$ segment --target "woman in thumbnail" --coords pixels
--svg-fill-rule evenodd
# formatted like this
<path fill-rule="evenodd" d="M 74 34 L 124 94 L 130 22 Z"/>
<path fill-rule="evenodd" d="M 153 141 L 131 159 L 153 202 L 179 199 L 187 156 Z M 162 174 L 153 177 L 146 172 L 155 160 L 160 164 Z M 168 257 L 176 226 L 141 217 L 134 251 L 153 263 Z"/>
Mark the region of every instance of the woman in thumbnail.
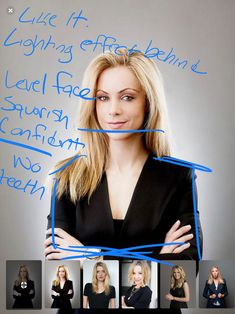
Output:
<path fill-rule="evenodd" d="M 116 294 L 114 286 L 110 285 L 110 275 L 107 266 L 104 262 L 97 262 L 93 268 L 92 279 L 92 283 L 88 283 L 85 285 L 83 297 L 83 308 L 98 309 L 116 308 L 115 302 Z"/>
<path fill-rule="evenodd" d="M 19 270 L 17 278 L 15 281 L 13 289 L 13 296 L 15 300 L 13 306 L 13 308 L 33 308 L 33 305 L 32 300 L 35 296 L 35 294 L 34 281 L 30 280 L 29 276 L 29 272 L 27 266 L 22 264 L 19 268 Z"/>
<path fill-rule="evenodd" d="M 141 245 L 153 245 L 158 243 L 177 242 L 183 243 L 159 247 L 151 247 L 152 257 L 163 259 L 198 259 L 198 253 L 196 244 L 192 189 L 192 169 L 155 159 L 155 157 L 170 156 L 170 145 L 168 127 L 167 111 L 162 80 L 159 72 L 153 60 L 147 58 L 140 52 L 129 53 L 125 50 L 120 50 L 118 54 L 111 52 L 104 53 L 95 58 L 89 65 L 85 73 L 83 85 L 92 91 L 94 100 L 80 100 L 78 119 L 78 125 L 80 132 L 80 139 L 86 144 L 85 151 L 81 151 L 75 156 L 62 161 L 56 167 L 56 177 L 58 182 L 54 209 L 48 217 L 48 237 L 45 243 L 45 254 L 47 259 L 58 259 L 68 256 L 78 257 L 79 253 L 60 249 L 60 247 L 77 246 L 97 246 L 117 248 L 131 247 Z M 52 245 L 52 213 L 54 211 L 55 236 L 55 245 Z M 199 242 L 203 240 L 199 229 Z"/>
<path fill-rule="evenodd" d="M 148 265 L 146 261 L 141 260 L 137 260 L 132 263 L 129 268 L 128 275 L 128 281 L 130 282 L 131 286 L 127 291 L 123 297 L 122 295 L 122 308 L 128 309 L 145 309 L 149 307 L 151 301 L 152 291 L 148 286 L 149 281 L 150 277 L 150 270 Z"/>
<path fill-rule="evenodd" d="M 187 302 L 189 302 L 190 298 L 190 294 L 189 287 L 188 283 L 186 281 L 186 277 L 184 269 L 180 266 L 174 266 L 173 268 L 172 266 L 171 277 L 171 286 L 170 291 L 171 292 L 166 295 L 166 299 L 170 301 L 170 309 L 176 309 L 187 308 Z"/>
<path fill-rule="evenodd" d="M 72 309 L 71 303 L 70 301 L 73 297 L 74 292 L 73 291 L 73 284 L 71 280 L 69 280 L 68 271 L 67 267 L 64 265 L 59 265 L 57 268 L 56 274 L 56 278 L 53 282 L 51 290 L 51 297 L 53 298 L 53 302 L 51 306 L 51 308 L 58 308 L 62 310 L 68 311 Z"/>
<path fill-rule="evenodd" d="M 226 307 L 225 298 L 228 294 L 227 285 L 226 286 L 226 281 L 222 276 L 221 272 L 218 266 L 214 266 L 210 269 L 210 273 L 209 278 L 206 282 L 205 287 L 203 292 L 203 296 L 207 299 L 207 308 L 224 308 Z"/>

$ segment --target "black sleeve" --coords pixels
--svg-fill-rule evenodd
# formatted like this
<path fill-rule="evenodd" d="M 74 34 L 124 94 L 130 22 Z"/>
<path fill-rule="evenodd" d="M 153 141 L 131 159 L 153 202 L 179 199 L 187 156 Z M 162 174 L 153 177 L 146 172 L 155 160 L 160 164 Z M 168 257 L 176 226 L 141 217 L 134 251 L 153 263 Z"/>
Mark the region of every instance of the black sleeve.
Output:
<path fill-rule="evenodd" d="M 199 260 L 196 241 L 196 230 L 194 213 L 193 198 L 193 183 L 194 185 L 194 193 L 196 201 L 196 209 L 197 207 L 197 190 L 195 180 L 192 183 L 192 169 L 185 168 L 182 172 L 183 176 L 181 180 L 178 184 L 176 191 L 170 203 L 169 208 L 165 213 L 165 219 L 166 223 L 164 225 L 168 227 L 165 230 L 165 235 L 177 220 L 181 220 L 181 226 L 190 224 L 192 228 L 188 233 L 193 233 L 194 237 L 190 242 L 190 247 L 179 254 L 160 254 L 159 257 L 161 259 L 171 259 L 184 260 L 186 259 Z M 196 213 L 196 219 L 198 223 L 198 231 L 200 251 L 202 256 L 202 246 L 203 244 L 201 227 L 199 217 L 199 212 L 197 208 Z M 171 218 L 169 223 L 169 217 Z"/>
<path fill-rule="evenodd" d="M 13 290 L 13 297 L 14 299 L 18 299 L 20 297 L 22 296 L 18 296 L 14 295 L 14 291 L 19 292 L 17 291 L 17 287 L 14 283 Z"/>
<path fill-rule="evenodd" d="M 56 296 L 51 294 L 52 299 L 56 299 L 60 298 L 60 296 Z M 56 291 L 54 292 L 58 292 L 56 290 L 56 286 L 54 285 L 53 284 L 51 290 Z"/>
<path fill-rule="evenodd" d="M 85 286 L 83 295 L 88 297 L 89 295 L 90 297 L 91 291 L 91 283 L 87 283 Z"/>
<path fill-rule="evenodd" d="M 75 236 L 75 230 L 76 218 L 75 220 L 76 214 L 76 207 L 74 203 L 70 200 L 69 196 L 64 194 L 58 200 L 57 196 L 55 200 L 54 217 L 54 223 L 56 228 L 60 228 L 69 233 L 70 235 Z M 50 213 L 47 217 L 48 220 L 47 229 L 51 228 L 52 220 L 52 207 Z M 51 204 L 52 206 L 52 202 L 51 200 Z M 53 199 L 53 194 L 52 197 Z"/>
<path fill-rule="evenodd" d="M 228 294 L 227 286 L 225 278 L 224 280 L 223 278 L 224 282 L 223 290 L 222 295 L 223 293 L 225 298 Z"/>
<path fill-rule="evenodd" d="M 29 284 L 29 298 L 32 299 L 35 297 L 35 292 L 34 281 L 30 281 Z M 34 291 L 32 292 L 34 293 L 30 293 L 30 290 Z"/>
<path fill-rule="evenodd" d="M 110 299 L 115 298 L 116 298 L 116 294 L 115 287 L 114 286 L 110 286 Z"/>
<path fill-rule="evenodd" d="M 135 309 L 139 309 L 148 308 L 151 301 L 152 293 L 151 289 L 150 288 L 146 286 L 143 290 L 143 292 L 141 296 L 140 297 L 136 303 L 135 301 L 134 307 Z"/>
<path fill-rule="evenodd" d="M 70 281 L 67 281 L 67 288 L 65 292 L 66 293 L 60 293 L 60 297 L 63 299 L 72 299 L 74 294 L 73 288 L 73 284 L 72 281 L 68 280 Z M 72 290 L 72 293 L 70 294 L 67 292 L 70 290 Z"/>
<path fill-rule="evenodd" d="M 204 298 L 209 299 L 209 285 L 207 281 L 206 282 L 203 293 L 203 297 L 206 297 Z"/>

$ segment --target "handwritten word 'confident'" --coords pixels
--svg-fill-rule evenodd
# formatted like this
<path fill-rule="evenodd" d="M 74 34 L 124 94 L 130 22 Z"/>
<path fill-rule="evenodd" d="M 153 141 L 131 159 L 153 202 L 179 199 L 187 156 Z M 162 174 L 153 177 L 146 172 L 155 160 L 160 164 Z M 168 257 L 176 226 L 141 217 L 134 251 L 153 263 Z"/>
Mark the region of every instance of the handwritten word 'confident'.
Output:
<path fill-rule="evenodd" d="M 172 47 L 169 51 L 165 51 L 161 49 L 156 47 L 152 47 L 152 40 L 150 40 L 146 49 L 142 51 L 145 57 L 158 60 L 172 65 L 177 66 L 182 69 L 188 69 L 190 65 L 191 71 L 197 74 L 207 74 L 207 72 L 198 70 L 198 67 L 200 63 L 200 60 L 192 64 L 187 60 L 178 58 L 173 52 L 174 49 Z M 142 50 L 136 49 L 138 44 L 134 44 L 130 49 L 125 45 L 117 43 L 117 39 L 115 37 L 102 34 L 99 34 L 95 40 L 88 39 L 84 40 L 80 43 L 80 47 L 83 51 L 87 51 L 90 47 L 94 53 L 99 47 L 103 53 L 107 50 L 111 51 L 118 55 L 122 55 L 118 50 L 124 48 L 128 50 L 129 55 L 134 52 L 139 52 Z"/>
<path fill-rule="evenodd" d="M 39 108 L 35 106 L 32 108 L 29 106 L 20 103 L 16 103 L 13 98 L 13 96 L 8 96 L 3 99 L 6 103 L 6 105 L 3 105 L 0 109 L 4 111 L 13 112 L 17 114 L 18 114 L 19 118 L 22 119 L 26 117 L 30 117 L 34 116 L 41 119 L 45 120 L 46 119 L 52 119 L 53 122 L 57 123 L 64 123 L 64 128 L 68 130 L 69 117 L 66 115 L 64 115 L 63 110 L 59 109 L 48 110 L 46 107 Z"/>
<path fill-rule="evenodd" d="M 11 80 L 9 77 L 9 72 L 7 69 L 5 76 L 4 83 L 6 88 L 11 89 L 15 89 L 23 91 L 37 93 L 46 94 L 46 91 L 49 87 L 56 91 L 58 95 L 64 94 L 69 96 L 69 97 L 73 96 L 78 97 L 85 100 L 94 100 L 94 97 L 89 97 L 89 93 L 92 91 L 88 88 L 79 89 L 81 88 L 77 85 L 67 84 L 67 81 L 63 84 L 64 80 L 70 80 L 74 77 L 71 73 L 64 71 L 60 71 L 56 74 L 55 83 L 48 86 L 48 76 L 46 72 L 43 76 L 42 79 L 38 79 L 30 81 L 26 78 L 21 79 L 15 82 L 11 82 Z"/>
<path fill-rule="evenodd" d="M 80 147 L 84 148 L 85 144 L 79 141 L 79 138 L 73 139 L 69 138 L 64 140 L 59 139 L 57 134 L 57 130 L 55 130 L 53 134 L 50 136 L 48 136 L 47 131 L 47 126 L 43 124 L 37 124 L 34 128 L 33 130 L 29 129 L 25 129 L 18 127 L 12 129 L 7 125 L 9 124 L 11 125 L 12 123 L 9 118 L 9 117 L 6 116 L 1 119 L 0 120 L 0 134 L 8 135 L 16 137 L 23 137 L 25 140 L 30 141 L 34 140 L 38 142 L 43 145 L 48 145 L 57 148 L 67 148 L 67 150 L 74 149 L 76 152 Z"/>
<path fill-rule="evenodd" d="M 5 170 L 2 168 L 0 171 L 0 183 L 1 185 L 5 183 L 8 187 L 21 191 L 25 193 L 29 193 L 29 195 L 38 194 L 39 194 L 40 201 L 41 200 L 43 196 L 45 191 L 45 187 L 43 186 L 39 186 L 38 188 L 38 180 L 32 181 L 34 180 L 30 179 L 25 183 L 21 181 L 23 180 L 16 179 L 15 177 L 12 177 L 5 175 Z"/>

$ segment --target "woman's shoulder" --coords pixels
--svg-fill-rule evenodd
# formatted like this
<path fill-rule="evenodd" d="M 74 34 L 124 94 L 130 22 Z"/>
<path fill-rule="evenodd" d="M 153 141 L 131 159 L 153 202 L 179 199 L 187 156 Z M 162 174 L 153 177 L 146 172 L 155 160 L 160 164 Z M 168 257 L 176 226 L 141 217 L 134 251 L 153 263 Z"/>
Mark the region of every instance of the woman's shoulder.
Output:
<path fill-rule="evenodd" d="M 152 293 L 152 291 L 148 285 L 145 286 L 141 288 L 146 291 L 151 291 Z"/>

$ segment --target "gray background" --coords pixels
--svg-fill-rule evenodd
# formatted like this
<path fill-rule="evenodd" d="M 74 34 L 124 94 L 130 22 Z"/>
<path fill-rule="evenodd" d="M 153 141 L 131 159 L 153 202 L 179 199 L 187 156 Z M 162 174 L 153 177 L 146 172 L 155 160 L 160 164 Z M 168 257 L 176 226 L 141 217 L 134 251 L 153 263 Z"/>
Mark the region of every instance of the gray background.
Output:
<path fill-rule="evenodd" d="M 34 281 L 35 295 L 36 296 L 32 299 L 33 307 L 39 309 L 42 307 L 41 301 L 42 285 L 41 265 L 41 261 L 18 261 L 14 260 L 16 261 L 7 261 L 6 264 L 6 305 L 8 309 L 12 309 L 15 300 L 13 297 L 13 287 L 18 275 L 20 266 L 25 265 L 27 268 L 29 272 L 29 276 L 30 280 Z"/>
<path fill-rule="evenodd" d="M 190 300 L 188 303 L 188 308 L 195 308 L 196 306 L 196 266 L 194 261 L 183 261 L 179 260 L 181 261 L 170 261 L 173 265 L 177 265 L 182 266 L 184 270 L 186 275 L 186 280 L 189 286 L 190 294 Z M 170 306 L 170 301 L 169 301 L 165 299 L 165 295 L 170 292 L 170 285 L 171 271 L 172 267 L 167 266 L 169 265 L 162 265 L 164 264 L 160 265 L 160 304 L 161 308 L 169 308 Z"/>
<path fill-rule="evenodd" d="M 81 286 L 80 275 L 80 263 L 77 261 L 47 261 L 45 264 L 45 307 L 47 308 L 51 308 L 51 307 L 53 300 L 51 296 L 51 291 L 52 283 L 56 278 L 56 271 L 58 266 L 61 265 L 65 265 L 68 269 L 69 274 L 69 278 L 73 283 L 73 287 L 74 295 L 72 299 L 70 299 L 72 307 L 73 308 L 79 308 L 80 306 L 80 295 L 81 291 L 80 286 Z"/>
<path fill-rule="evenodd" d="M 110 276 L 110 285 L 114 286 L 115 287 L 116 297 L 116 301 L 115 299 L 116 304 L 116 308 L 120 307 L 119 306 L 119 262 L 114 260 L 108 260 L 104 261 L 107 266 Z M 92 282 L 92 278 L 93 268 L 95 264 L 98 261 L 94 261 L 90 260 L 89 261 L 85 261 L 83 265 L 83 293 L 86 283 L 90 283 Z"/>
<path fill-rule="evenodd" d="M 215 266 L 219 267 L 222 273 L 222 276 L 226 281 L 228 291 L 228 295 L 225 299 L 227 309 L 228 308 L 233 308 L 234 306 L 234 299 L 235 291 L 234 286 L 235 280 L 234 265 L 234 261 L 223 260 L 223 261 L 219 260 L 221 261 L 204 261 L 200 262 L 199 269 L 199 306 L 206 309 L 207 301 L 208 300 L 203 297 L 203 292 L 205 285 L 206 282 L 209 278 L 210 271 L 211 267 Z"/>
<path fill-rule="evenodd" d="M 47 71 L 51 83 L 57 71 L 64 70 L 73 74 L 72 84 L 80 85 L 84 69 L 95 54 L 91 52 L 84 53 L 78 49 L 78 43 L 85 38 L 95 39 L 101 33 L 116 37 L 119 42 L 131 46 L 136 42 L 143 50 L 153 39 L 153 45 L 167 51 L 173 48 L 175 53 L 182 59 L 187 59 L 192 63 L 201 60 L 201 69 L 208 71 L 207 75 L 201 76 L 162 62 L 156 61 L 163 75 L 173 135 L 175 156 L 187 160 L 208 166 L 214 170 L 212 174 L 197 172 L 197 179 L 199 198 L 199 206 L 204 237 L 204 248 L 203 259 L 212 260 L 226 260 L 235 258 L 234 242 L 235 234 L 233 227 L 235 219 L 234 202 L 234 171 L 233 167 L 235 111 L 234 106 L 234 77 L 235 67 L 234 62 L 235 44 L 234 40 L 235 8 L 235 0 L 134 0 L 122 0 L 121 3 L 113 0 L 68 1 L 30 1 L 2 0 L 0 10 L 0 44 L 1 64 L 0 71 L 1 83 L 0 92 L 2 97 L 12 95 L 17 102 L 31 105 L 46 106 L 50 109 L 59 108 L 70 116 L 70 129 L 67 133 L 60 125 L 47 121 L 48 133 L 52 133 L 56 128 L 61 136 L 71 137 L 77 99 L 73 97 L 69 98 L 65 95 L 58 95 L 51 89 L 44 95 L 4 88 L 3 83 L 5 73 L 8 68 L 12 82 L 25 78 L 37 80 Z M 0 188 L 0 198 L 1 202 L 0 219 L 1 223 L 0 234 L 1 259 L 0 264 L 0 277 L 5 278 L 5 261 L 15 259 L 43 259 L 43 242 L 45 238 L 46 220 L 50 205 L 50 193 L 41 201 L 35 196 L 11 189 L 3 184 Z M 66 150 L 51 148 L 52 158 L 0 143 L 1 149 L 0 164 L 7 174 L 26 181 L 31 177 L 43 184 L 47 173 L 57 161 L 74 154 Z M 50 33 L 58 43 L 74 44 L 77 48 L 72 63 L 65 65 L 57 63 L 53 50 L 48 50 L 42 53 L 37 52 L 31 57 L 23 56 L 23 49 L 18 47 L 3 47 L 2 42 L 14 27 L 18 28 L 18 38 L 34 38 L 35 34 L 47 39 Z M 31 14 L 39 15 L 42 11 L 57 14 L 62 20 L 72 12 L 80 13 L 81 8 L 88 19 L 88 28 L 65 29 L 61 24 L 54 29 L 37 25 L 21 24 L 17 23 L 18 16 L 27 6 L 31 6 Z M 21 168 L 13 169 L 12 160 L 14 153 L 24 156 L 28 156 L 35 162 L 40 162 L 43 170 L 35 176 Z M 16 114 L 0 111 L 0 117 L 7 115 L 11 118 L 11 127 L 21 126 L 31 128 L 40 120 L 32 117 L 20 121 Z M 2 279 L 0 286 L 1 313 L 5 313 L 5 283 Z M 7 15 L 6 10 L 9 5 L 14 6 L 15 14 Z M 207 313 L 208 310 L 197 310 L 187 310 L 188 313 Z M 10 141 L 15 139 L 6 136 Z M 46 313 L 52 310 L 42 310 Z"/>

